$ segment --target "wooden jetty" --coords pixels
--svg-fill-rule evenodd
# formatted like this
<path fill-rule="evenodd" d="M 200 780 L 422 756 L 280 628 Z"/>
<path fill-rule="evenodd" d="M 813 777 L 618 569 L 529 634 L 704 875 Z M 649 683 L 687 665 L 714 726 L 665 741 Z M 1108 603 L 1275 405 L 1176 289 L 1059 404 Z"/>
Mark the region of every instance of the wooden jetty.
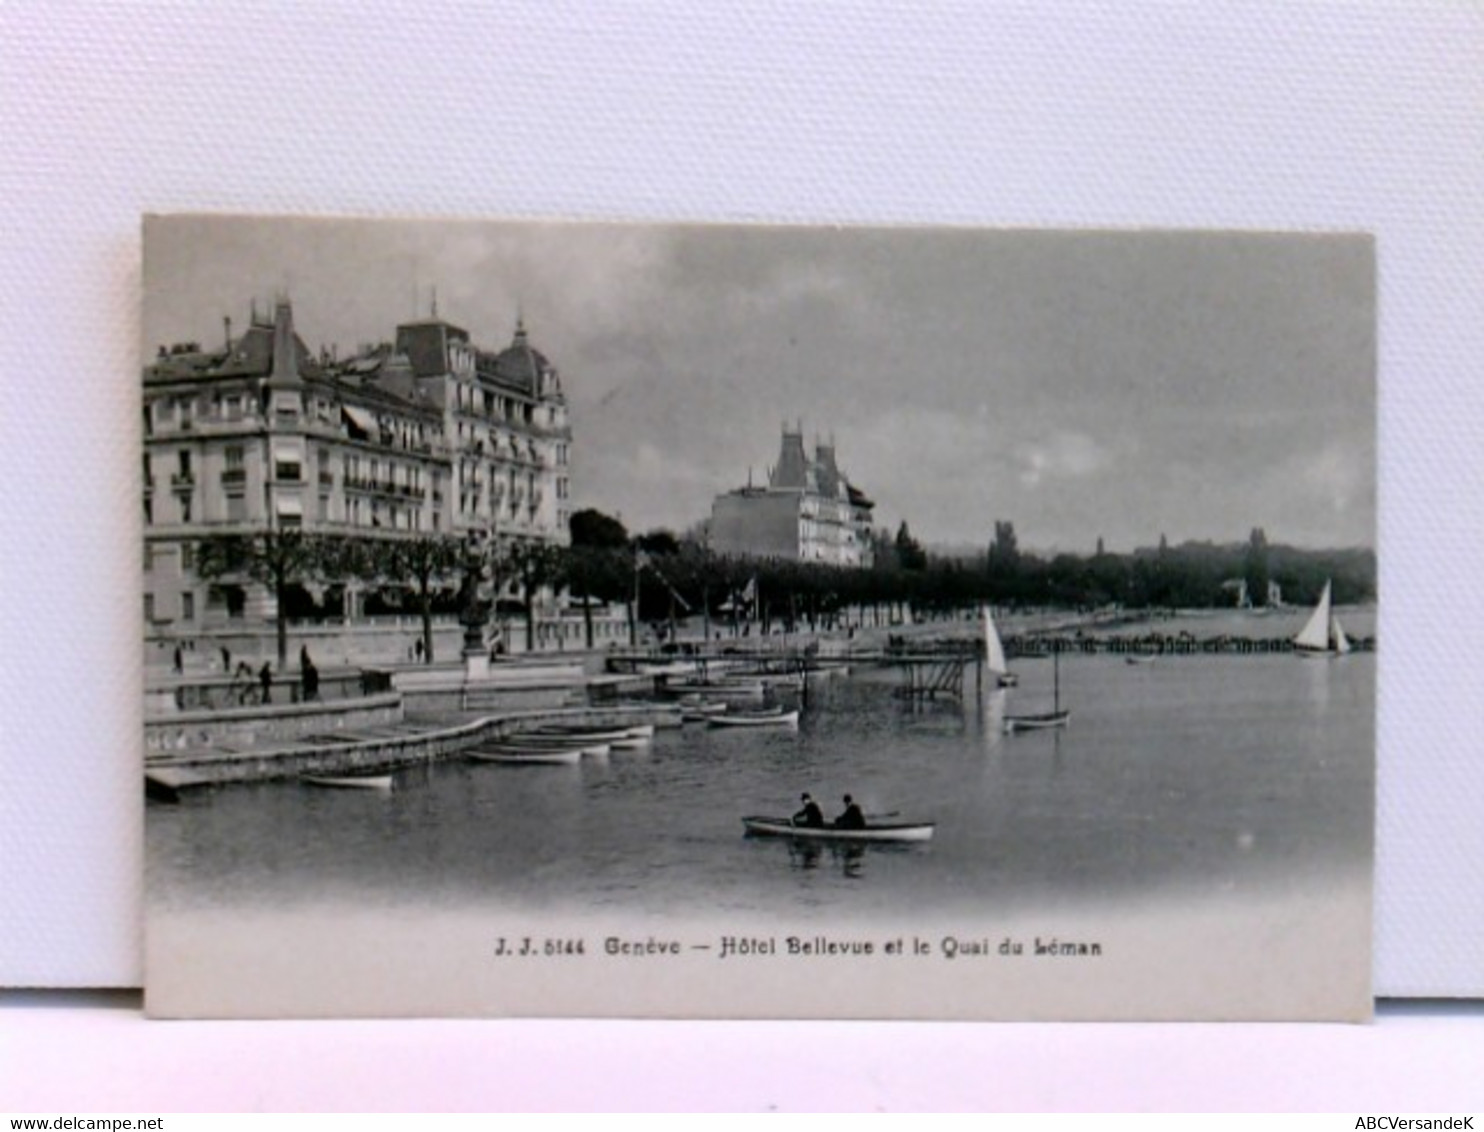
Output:
<path fill-rule="evenodd" d="M 957 700 L 963 700 L 969 667 L 973 667 L 976 698 L 982 697 L 984 662 L 982 652 L 971 643 L 944 642 L 935 647 L 911 651 L 889 650 L 879 655 L 878 663 L 898 669 L 903 675 L 903 682 L 896 693 L 901 697 L 913 700 L 932 700 L 940 697 Z"/>

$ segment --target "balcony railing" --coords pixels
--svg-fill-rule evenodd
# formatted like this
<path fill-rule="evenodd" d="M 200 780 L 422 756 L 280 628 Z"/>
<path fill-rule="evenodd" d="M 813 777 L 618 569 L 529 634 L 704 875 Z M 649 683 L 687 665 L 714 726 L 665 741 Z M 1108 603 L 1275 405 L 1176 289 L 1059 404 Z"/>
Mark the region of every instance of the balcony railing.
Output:
<path fill-rule="evenodd" d="M 221 474 L 221 482 L 223 486 L 243 485 L 246 480 L 246 470 L 243 468 L 227 468 Z"/>
<path fill-rule="evenodd" d="M 193 474 L 189 472 L 182 472 L 171 474 L 171 486 L 177 488 L 193 488 L 195 484 L 195 479 Z"/>
<path fill-rule="evenodd" d="M 346 489 L 384 495 L 406 495 L 414 493 L 407 485 L 399 485 L 393 481 L 377 479 L 346 474 L 343 478 L 343 484 Z"/>

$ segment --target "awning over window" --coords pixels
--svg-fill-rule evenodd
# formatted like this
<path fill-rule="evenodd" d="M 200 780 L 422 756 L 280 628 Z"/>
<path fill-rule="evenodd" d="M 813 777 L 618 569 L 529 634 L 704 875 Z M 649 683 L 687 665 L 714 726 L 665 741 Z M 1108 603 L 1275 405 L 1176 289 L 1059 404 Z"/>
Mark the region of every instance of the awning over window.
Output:
<path fill-rule="evenodd" d="M 296 447 L 281 445 L 273 445 L 273 458 L 275 463 L 282 463 L 299 464 L 303 462 L 303 451 Z"/>
<path fill-rule="evenodd" d="M 342 405 L 342 411 L 346 419 L 356 428 L 368 434 L 375 433 L 378 426 L 374 415 L 366 410 L 348 404 Z"/>
<path fill-rule="evenodd" d="M 278 496 L 275 502 L 276 514 L 280 516 L 293 516 L 302 517 L 303 511 L 302 502 L 299 498 L 292 496 Z"/>

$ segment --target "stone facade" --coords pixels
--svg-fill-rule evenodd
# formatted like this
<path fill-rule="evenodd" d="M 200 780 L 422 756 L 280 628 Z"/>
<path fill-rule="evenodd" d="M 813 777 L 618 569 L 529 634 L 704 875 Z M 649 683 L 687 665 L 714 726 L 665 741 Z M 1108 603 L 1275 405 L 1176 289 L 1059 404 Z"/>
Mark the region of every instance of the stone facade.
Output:
<path fill-rule="evenodd" d="M 767 487 L 748 486 L 717 496 L 713 503 L 710 530 L 711 547 L 719 553 L 854 566 L 869 566 L 872 561 L 871 523 L 874 504 L 839 469 L 833 444 L 816 443 L 812 458 L 805 449 L 802 431 L 784 427 L 778 464 L 770 470 Z"/>
<path fill-rule="evenodd" d="M 564 543 L 568 536 L 571 431 L 558 373 L 518 325 L 511 345 L 499 351 L 477 348 L 465 330 L 437 317 L 399 325 L 392 342 L 363 348 L 347 358 L 309 350 L 296 332 L 291 304 L 280 298 L 268 320 L 254 309 L 247 331 L 234 338 L 228 319 L 222 348 L 210 351 L 193 342 L 164 348 L 143 373 L 144 610 L 147 636 L 188 637 L 205 629 L 265 621 L 277 614 L 271 591 L 245 578 L 200 579 L 193 560 L 195 541 L 206 535 L 296 530 L 388 541 L 437 534 Z M 344 612 L 355 615 L 353 587 Z"/>

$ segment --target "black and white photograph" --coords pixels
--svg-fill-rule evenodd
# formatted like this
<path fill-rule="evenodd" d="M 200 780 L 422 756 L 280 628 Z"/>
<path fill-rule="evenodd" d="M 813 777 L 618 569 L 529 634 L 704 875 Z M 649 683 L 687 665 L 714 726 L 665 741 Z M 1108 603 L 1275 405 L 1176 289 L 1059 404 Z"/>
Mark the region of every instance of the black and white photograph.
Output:
<path fill-rule="evenodd" d="M 146 1010 L 158 1017 L 477 1016 L 898 1019 L 1363 1021 L 1371 1015 L 1377 628 L 1376 251 L 1360 232 L 395 220 L 179 214 L 145 218 L 141 368 Z"/>

